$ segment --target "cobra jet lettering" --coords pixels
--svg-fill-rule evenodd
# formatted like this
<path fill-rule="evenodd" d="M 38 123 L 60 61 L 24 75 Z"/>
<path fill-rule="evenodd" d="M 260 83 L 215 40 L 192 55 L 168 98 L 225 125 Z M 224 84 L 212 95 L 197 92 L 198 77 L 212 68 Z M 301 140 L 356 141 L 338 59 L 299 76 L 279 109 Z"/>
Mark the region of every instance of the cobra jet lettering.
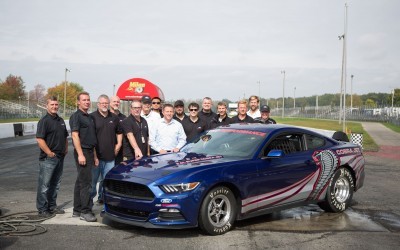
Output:
<path fill-rule="evenodd" d="M 351 154 L 355 153 L 353 149 L 351 148 L 345 148 L 347 149 L 342 149 L 336 150 L 336 154 L 340 155 L 344 155 Z"/>

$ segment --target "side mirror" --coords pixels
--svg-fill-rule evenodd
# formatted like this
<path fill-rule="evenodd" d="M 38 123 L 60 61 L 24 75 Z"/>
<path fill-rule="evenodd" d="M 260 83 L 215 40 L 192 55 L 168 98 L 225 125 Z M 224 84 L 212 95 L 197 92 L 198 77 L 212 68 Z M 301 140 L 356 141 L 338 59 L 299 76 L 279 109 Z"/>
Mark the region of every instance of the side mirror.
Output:
<path fill-rule="evenodd" d="M 285 155 L 283 151 L 282 150 L 278 150 L 274 149 L 270 151 L 269 152 L 266 158 L 280 158 L 284 156 Z"/>

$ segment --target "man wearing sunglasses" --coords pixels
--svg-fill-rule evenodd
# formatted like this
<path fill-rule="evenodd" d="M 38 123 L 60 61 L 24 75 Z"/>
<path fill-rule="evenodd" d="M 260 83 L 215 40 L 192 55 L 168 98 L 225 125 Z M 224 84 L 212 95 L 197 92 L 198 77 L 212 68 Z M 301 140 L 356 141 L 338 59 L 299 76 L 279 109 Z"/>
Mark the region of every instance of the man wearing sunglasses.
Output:
<path fill-rule="evenodd" d="M 191 141 L 195 137 L 203 132 L 207 129 L 207 125 L 206 121 L 201 119 L 198 115 L 199 109 L 199 105 L 196 103 L 190 103 L 188 108 L 189 112 L 189 116 L 184 119 L 183 118 L 182 125 L 186 134 L 186 138 L 187 142 Z"/>
<path fill-rule="evenodd" d="M 152 105 L 151 109 L 153 112 L 157 112 L 160 116 L 162 118 L 163 116 L 161 104 L 161 99 L 158 97 L 153 97 L 152 100 Z"/>

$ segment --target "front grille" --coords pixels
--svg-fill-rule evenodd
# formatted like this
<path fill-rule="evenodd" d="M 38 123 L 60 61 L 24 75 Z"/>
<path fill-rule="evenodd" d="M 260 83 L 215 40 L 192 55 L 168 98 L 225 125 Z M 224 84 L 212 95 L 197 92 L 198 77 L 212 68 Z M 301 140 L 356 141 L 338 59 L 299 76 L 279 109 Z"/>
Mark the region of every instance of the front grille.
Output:
<path fill-rule="evenodd" d="M 146 186 L 141 184 L 131 182 L 116 180 L 105 180 L 104 186 L 106 191 L 107 192 L 111 194 L 126 197 L 137 199 L 148 200 L 152 200 L 154 199 L 154 195 L 150 189 Z"/>
<path fill-rule="evenodd" d="M 122 214 L 134 217 L 138 217 L 145 220 L 146 219 L 148 218 L 149 214 L 149 212 L 141 211 L 138 210 L 125 208 L 113 206 L 109 204 L 107 204 L 107 207 L 110 211 L 111 212 Z"/>

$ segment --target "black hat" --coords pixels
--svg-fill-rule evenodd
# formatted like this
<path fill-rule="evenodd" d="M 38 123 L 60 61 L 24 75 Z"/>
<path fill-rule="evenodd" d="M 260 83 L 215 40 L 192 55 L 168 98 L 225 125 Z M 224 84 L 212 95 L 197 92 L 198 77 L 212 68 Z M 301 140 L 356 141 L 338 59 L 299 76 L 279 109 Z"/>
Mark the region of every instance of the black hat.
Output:
<path fill-rule="evenodd" d="M 270 109 L 268 105 L 262 105 L 260 109 L 261 112 L 270 112 Z"/>
<path fill-rule="evenodd" d="M 143 104 L 150 104 L 151 103 L 151 99 L 150 96 L 146 95 L 144 96 L 143 96 L 141 100 Z"/>
<path fill-rule="evenodd" d="M 182 100 L 178 100 L 174 103 L 174 107 L 180 106 L 184 106 L 184 104 Z"/>

